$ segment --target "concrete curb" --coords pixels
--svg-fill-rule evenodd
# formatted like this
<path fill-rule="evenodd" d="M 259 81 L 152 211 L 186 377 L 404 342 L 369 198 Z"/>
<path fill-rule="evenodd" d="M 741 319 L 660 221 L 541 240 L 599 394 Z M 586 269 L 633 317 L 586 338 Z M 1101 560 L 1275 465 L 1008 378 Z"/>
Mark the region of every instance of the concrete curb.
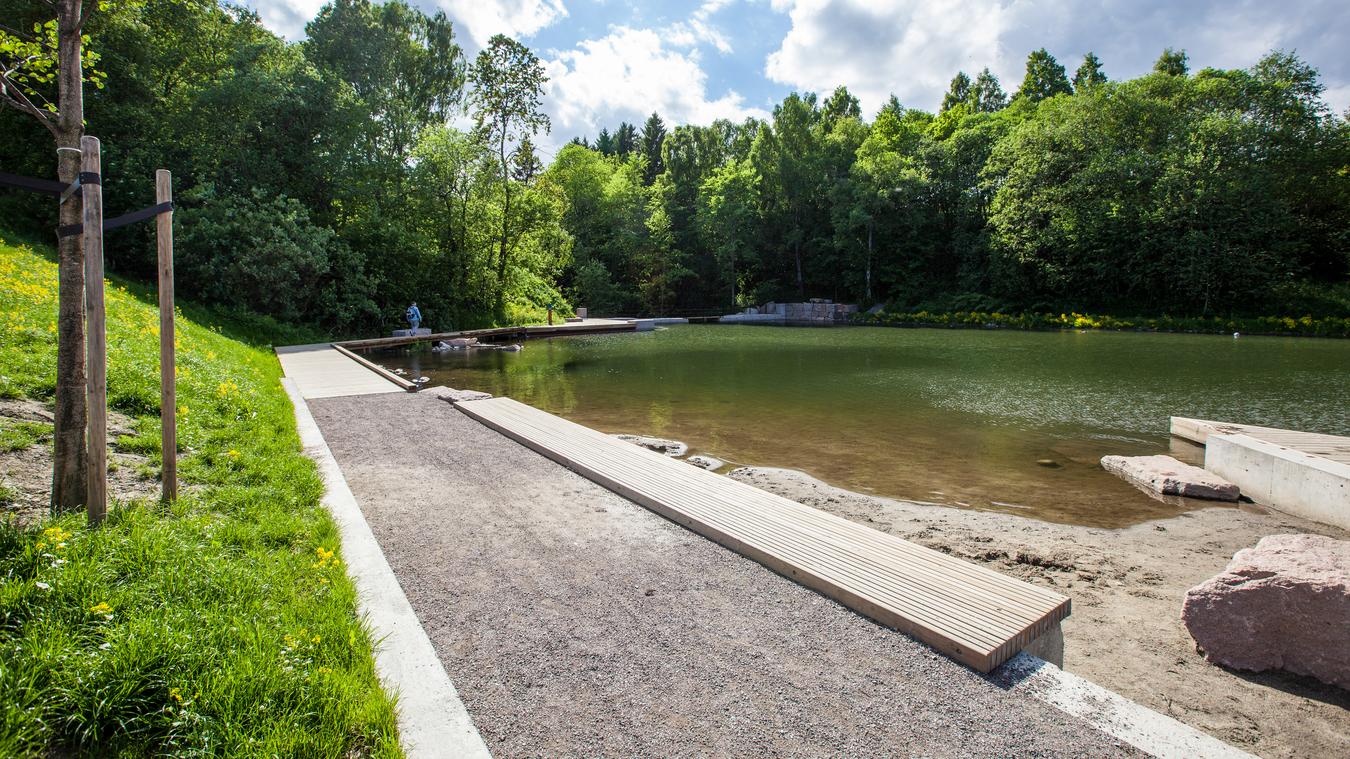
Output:
<path fill-rule="evenodd" d="M 323 501 L 339 526 L 342 542 L 342 557 L 357 589 L 358 606 L 378 643 L 375 651 L 376 669 L 385 688 L 398 694 L 398 723 L 402 748 L 408 757 L 457 757 L 465 759 L 487 759 L 491 756 L 441 663 L 431 643 L 382 552 L 302 396 L 289 377 L 281 380 L 294 405 L 298 431 L 306 454 L 317 463 L 326 485 Z"/>
<path fill-rule="evenodd" d="M 1084 721 L 1099 730 L 1160 759 L 1256 759 L 1252 755 L 1167 716 L 1152 710 L 1025 652 L 1012 658 L 988 677 L 991 681 L 1007 690 L 1032 696 Z"/>

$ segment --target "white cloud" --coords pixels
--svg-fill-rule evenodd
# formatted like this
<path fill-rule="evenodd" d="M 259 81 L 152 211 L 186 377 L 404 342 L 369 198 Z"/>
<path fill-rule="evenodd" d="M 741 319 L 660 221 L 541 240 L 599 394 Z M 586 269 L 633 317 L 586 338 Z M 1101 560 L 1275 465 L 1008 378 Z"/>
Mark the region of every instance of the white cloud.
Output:
<path fill-rule="evenodd" d="M 480 48 L 494 35 L 500 33 L 515 37 L 528 37 L 568 16 L 563 0 L 410 0 L 411 4 L 428 11 L 444 10 L 456 24 L 457 33 L 467 32 L 468 37 Z M 303 39 L 305 26 L 329 0 L 245 0 L 248 4 L 256 9 L 265 25 L 290 40 Z"/>
<path fill-rule="evenodd" d="M 670 44 L 680 47 L 693 47 L 703 43 L 713 46 L 722 54 L 731 54 L 733 50 L 730 40 L 717 28 L 711 24 L 710 17 L 731 3 L 731 0 L 706 0 L 691 16 L 687 21 L 675 23 L 663 31 L 663 35 Z"/>
<path fill-rule="evenodd" d="M 773 0 L 774 9 L 788 11 L 792 26 L 779 49 L 768 56 L 765 72 L 770 79 L 802 89 L 826 92 L 843 83 L 860 98 L 868 111 L 875 111 L 893 91 L 905 103 L 931 108 L 929 101 L 939 96 L 957 70 L 979 68 L 997 57 L 1000 36 L 1006 23 L 1001 3 L 982 0 L 957 0 L 941 3 L 902 0 L 898 2 L 854 2 L 831 0 Z"/>
<path fill-rule="evenodd" d="M 604 38 L 580 41 L 574 50 L 554 51 L 544 63 L 550 79 L 545 103 L 553 122 L 554 139 L 565 140 L 582 134 L 593 138 L 603 126 L 613 130 L 621 119 L 639 123 L 655 110 L 669 124 L 706 124 L 719 118 L 740 120 L 752 115 L 766 117 L 764 110 L 747 107 L 742 96 L 732 90 L 712 99 L 707 93 L 707 75 L 700 66 L 697 51 L 685 52 L 668 47 L 662 34 L 654 30 L 613 27 Z"/>
<path fill-rule="evenodd" d="M 988 65 L 1011 93 L 1020 83 L 1027 53 L 1044 46 L 1072 73 L 1086 51 L 1095 51 L 1112 78 L 1130 78 L 1147 72 L 1164 47 L 1187 49 L 1193 67 L 1247 67 L 1272 48 L 1293 49 L 1323 73 L 1332 106 L 1344 110 L 1350 85 L 1350 65 L 1342 50 L 1350 25 L 1350 5 L 1341 0 L 1303 0 L 1294 11 L 1285 4 L 1245 0 L 1210 0 L 1182 3 L 1166 0 L 954 0 L 940 3 L 917 0 L 772 0 L 773 9 L 788 14 L 791 27 L 778 49 L 766 58 L 765 73 L 771 80 L 801 89 L 825 92 L 845 83 L 872 112 L 893 92 L 908 106 L 935 109 L 952 76 L 960 69 L 972 74 Z"/>
<path fill-rule="evenodd" d="M 329 0 L 249 0 L 246 4 L 256 9 L 265 27 L 290 40 L 295 41 L 303 38 L 305 26 Z"/>
<path fill-rule="evenodd" d="M 483 47 L 491 37 L 499 33 L 515 38 L 528 37 L 566 17 L 568 13 L 562 0 L 463 0 L 436 0 L 435 4 L 446 11 L 449 16 L 462 27 L 477 46 Z"/>

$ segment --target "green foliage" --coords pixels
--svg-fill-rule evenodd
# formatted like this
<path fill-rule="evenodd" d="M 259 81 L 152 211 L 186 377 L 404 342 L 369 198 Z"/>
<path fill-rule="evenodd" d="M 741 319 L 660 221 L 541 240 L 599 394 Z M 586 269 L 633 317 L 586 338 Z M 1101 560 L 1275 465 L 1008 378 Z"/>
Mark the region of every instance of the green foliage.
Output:
<path fill-rule="evenodd" d="M 1149 317 L 1118 318 L 1110 316 L 1070 313 L 1010 313 L 974 311 L 934 312 L 921 310 L 908 312 L 856 313 L 850 318 L 854 324 L 875 326 L 977 328 L 990 329 L 1003 328 L 1025 330 L 1098 330 L 1176 332 L 1219 334 L 1237 333 L 1259 335 L 1304 336 L 1350 338 L 1350 318 L 1278 317 L 1223 318 Z"/>
<path fill-rule="evenodd" d="M 393 700 L 381 690 L 374 671 L 370 635 L 355 613 L 355 591 L 340 564 L 336 527 L 321 504 L 322 483 L 312 462 L 301 454 L 289 400 L 279 386 L 279 367 L 269 348 L 234 339 L 231 323 L 185 316 L 177 318 L 182 497 L 170 507 L 140 502 L 118 503 L 103 526 L 89 530 L 82 517 L 66 516 L 26 528 L 9 521 L 0 524 L 0 724 L 0 756 L 48 755 L 400 756 Z M 48 332 L 55 309 L 55 265 L 32 250 L 0 242 L 0 376 L 22 395 L 46 399 L 53 389 L 55 345 Z M 137 434 L 126 445 L 158 459 L 158 315 L 152 294 L 112 280 L 107 295 L 111 406 L 137 417 Z"/>
<path fill-rule="evenodd" d="M 1189 72 L 1188 56 L 1184 50 L 1175 50 L 1169 47 L 1165 49 L 1155 63 L 1153 68 L 1154 72 L 1170 76 L 1184 76 Z"/>
<path fill-rule="evenodd" d="M 1086 54 L 1070 85 L 1064 68 L 1045 49 L 1030 53 L 1020 90 L 1010 101 L 990 70 L 956 76 L 937 114 L 904 107 L 893 97 L 868 124 L 850 91 L 790 94 L 768 120 L 668 126 L 655 112 L 642 124 L 599 125 L 596 149 L 577 137 L 544 168 L 539 157 L 544 71 L 534 52 L 507 37 L 497 38 L 467 67 L 449 21 L 403 0 L 339 0 L 318 11 L 303 43 L 289 44 L 264 29 L 250 10 L 209 0 L 139 0 L 100 8 L 88 27 L 111 86 L 87 91 L 89 128 L 103 139 L 110 214 L 148 204 L 152 170 L 168 166 L 176 177 L 182 277 L 224 310 L 263 313 L 340 335 L 398 327 L 406 302 L 416 299 L 433 329 L 470 328 L 539 315 L 554 297 L 590 306 L 594 313 L 713 313 L 759 299 L 831 298 L 916 308 L 969 296 L 1011 308 L 1180 314 L 1337 313 L 1350 257 L 1350 126 L 1326 108 L 1318 73 L 1291 53 L 1275 52 L 1245 70 L 1189 69 L 1184 52 L 1164 52 L 1157 72 L 1129 82 L 1109 82 L 1096 55 Z M 50 175 L 50 140 L 28 117 L 0 110 L 0 164 L 17 173 Z M 152 280 L 156 266 L 150 225 L 108 236 L 107 261 L 117 273 Z M 19 231 L 48 236 L 52 209 L 37 197 L 0 194 L 0 220 Z M 472 133 L 447 129 L 471 80 Z M 23 5 L 22 28 L 45 21 L 45 8 Z"/>
<path fill-rule="evenodd" d="M 1093 52 L 1088 52 L 1074 75 L 1073 84 L 1075 92 L 1082 92 L 1105 83 L 1108 79 L 1102 68 L 1101 62 Z"/>
<path fill-rule="evenodd" d="M 33 107 L 42 112 L 54 114 L 58 111 L 58 99 L 54 90 L 58 68 L 58 21 L 54 17 L 31 23 L 30 28 L 23 32 L 0 26 L 0 88 L 6 98 L 14 98 L 14 103 Z M 102 56 L 90 47 L 90 35 L 81 36 L 83 47 L 81 51 L 84 81 L 98 89 L 105 87 L 106 73 L 96 68 Z"/>
<path fill-rule="evenodd" d="M 211 187 L 199 187 L 183 199 L 188 208 L 181 213 L 183 226 L 177 272 L 187 290 L 209 303 L 224 304 L 246 303 L 255 312 L 285 321 L 324 324 L 350 324 L 370 315 L 374 308 L 359 269 L 350 272 L 351 253 L 330 229 L 313 225 L 304 206 L 297 200 L 256 190 L 248 194 L 220 197 Z"/>
<path fill-rule="evenodd" d="M 1072 90 L 1064 68 L 1044 47 L 1029 54 L 1024 77 L 1018 96 L 1034 103 L 1059 95 L 1070 94 Z"/>

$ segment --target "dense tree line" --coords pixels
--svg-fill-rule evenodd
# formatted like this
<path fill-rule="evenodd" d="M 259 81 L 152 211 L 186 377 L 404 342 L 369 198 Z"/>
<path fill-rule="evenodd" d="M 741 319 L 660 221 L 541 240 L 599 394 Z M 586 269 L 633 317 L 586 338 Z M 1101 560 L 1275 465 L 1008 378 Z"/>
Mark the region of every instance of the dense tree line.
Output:
<path fill-rule="evenodd" d="M 661 170 L 652 176 L 646 145 L 624 147 L 605 130 L 595 142 L 575 139 L 547 171 L 569 198 L 564 224 L 575 240 L 567 287 L 576 299 L 609 310 L 651 311 L 712 309 L 802 297 L 832 297 L 905 309 L 1013 311 L 1088 310 L 1149 314 L 1310 313 L 1350 315 L 1347 269 L 1350 264 L 1350 128 L 1325 105 L 1317 72 L 1292 54 L 1273 52 L 1248 69 L 1190 71 L 1185 53 L 1166 49 L 1149 75 L 1125 82 L 1110 81 L 1091 52 L 1072 75 L 1044 49 L 1029 54 L 1022 84 L 1010 97 L 990 70 L 955 76 L 937 114 L 904 107 L 893 98 L 869 123 L 843 86 L 822 101 L 813 94 L 790 94 L 765 121 L 674 127 L 661 143 Z"/>
<path fill-rule="evenodd" d="M 153 170 L 170 167 L 175 177 L 179 293 L 347 333 L 396 323 L 409 299 L 416 299 L 433 327 L 465 327 L 532 317 L 550 302 L 565 302 L 554 285 L 570 258 L 570 238 L 560 223 L 566 197 L 536 180 L 541 168 L 531 141 L 549 127 L 539 108 L 543 67 L 527 49 L 504 37 L 494 39 L 475 62 L 466 60 L 444 13 L 427 14 L 401 1 L 337 0 L 325 6 L 306 27 L 306 41 L 290 45 L 264 28 L 251 10 L 213 0 L 142 0 L 108 4 L 92 15 L 87 29 L 106 87 L 86 87 L 87 131 L 103 140 L 104 200 L 111 215 L 153 203 Z M 0 167 L 12 173 L 52 176 L 51 137 L 21 114 L 0 110 Z M 155 253 L 147 224 L 108 234 L 108 268 L 136 276 L 153 277 Z M 0 192 L 0 224 L 12 230 L 48 236 L 53 221 L 49 200 Z M 0 0 L 7 29 L 20 33 L 46 21 L 51 9 L 38 0 Z M 446 125 L 466 110 L 476 127 L 457 132 Z"/>
<path fill-rule="evenodd" d="M 1326 106 L 1317 72 L 1293 55 L 1275 51 L 1248 69 L 1191 71 L 1184 52 L 1164 50 L 1152 74 L 1113 82 L 1092 53 L 1071 73 L 1044 49 L 1029 54 L 1024 79 L 1011 95 L 989 70 L 955 76 L 936 113 L 906 107 L 893 98 L 871 120 L 844 86 L 827 96 L 791 93 L 764 120 L 671 126 L 658 115 L 568 142 L 545 167 L 535 147 L 550 125 L 542 114 L 543 69 L 529 49 L 500 36 L 473 62 L 466 60 L 443 13 L 428 15 L 401 1 L 335 0 L 308 25 L 306 41 L 289 45 L 264 29 L 250 11 L 211 0 L 145 0 L 113 5 L 92 17 L 89 29 L 106 87 L 87 92 L 88 131 L 104 139 L 105 195 L 112 214 L 150 204 L 153 169 L 173 168 L 180 202 L 180 277 L 184 294 L 348 332 L 390 325 L 414 297 L 434 328 L 462 327 L 537 317 L 548 304 L 587 305 L 595 312 L 662 313 L 721 310 L 771 300 L 819 297 L 931 310 L 1089 310 L 1137 313 L 1330 313 L 1350 310 L 1350 126 Z M 2 113 L 0 165 L 11 172 L 51 176 L 50 138 L 14 113 Z M 108 236 L 110 267 L 149 277 L 154 269 L 147 229 L 128 229 Z M 44 199 L 0 195 L 0 225 L 47 234 L 51 208 Z M 6 18 L 41 22 L 43 5 L 33 0 L 0 0 Z M 472 116 L 469 130 L 448 127 L 461 112 Z"/>

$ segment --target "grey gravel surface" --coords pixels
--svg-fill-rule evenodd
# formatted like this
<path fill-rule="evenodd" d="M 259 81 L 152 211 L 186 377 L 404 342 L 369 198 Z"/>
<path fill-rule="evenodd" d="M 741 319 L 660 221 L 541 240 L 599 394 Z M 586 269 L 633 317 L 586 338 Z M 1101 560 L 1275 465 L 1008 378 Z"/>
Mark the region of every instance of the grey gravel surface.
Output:
<path fill-rule="evenodd" d="M 464 416 L 442 400 L 426 395 L 388 394 L 310 401 L 311 409 L 399 580 L 489 747 L 496 756 L 1132 756 L 1132 749 L 1045 704 L 1007 693 L 978 674 L 675 524 L 667 521 Z"/>

